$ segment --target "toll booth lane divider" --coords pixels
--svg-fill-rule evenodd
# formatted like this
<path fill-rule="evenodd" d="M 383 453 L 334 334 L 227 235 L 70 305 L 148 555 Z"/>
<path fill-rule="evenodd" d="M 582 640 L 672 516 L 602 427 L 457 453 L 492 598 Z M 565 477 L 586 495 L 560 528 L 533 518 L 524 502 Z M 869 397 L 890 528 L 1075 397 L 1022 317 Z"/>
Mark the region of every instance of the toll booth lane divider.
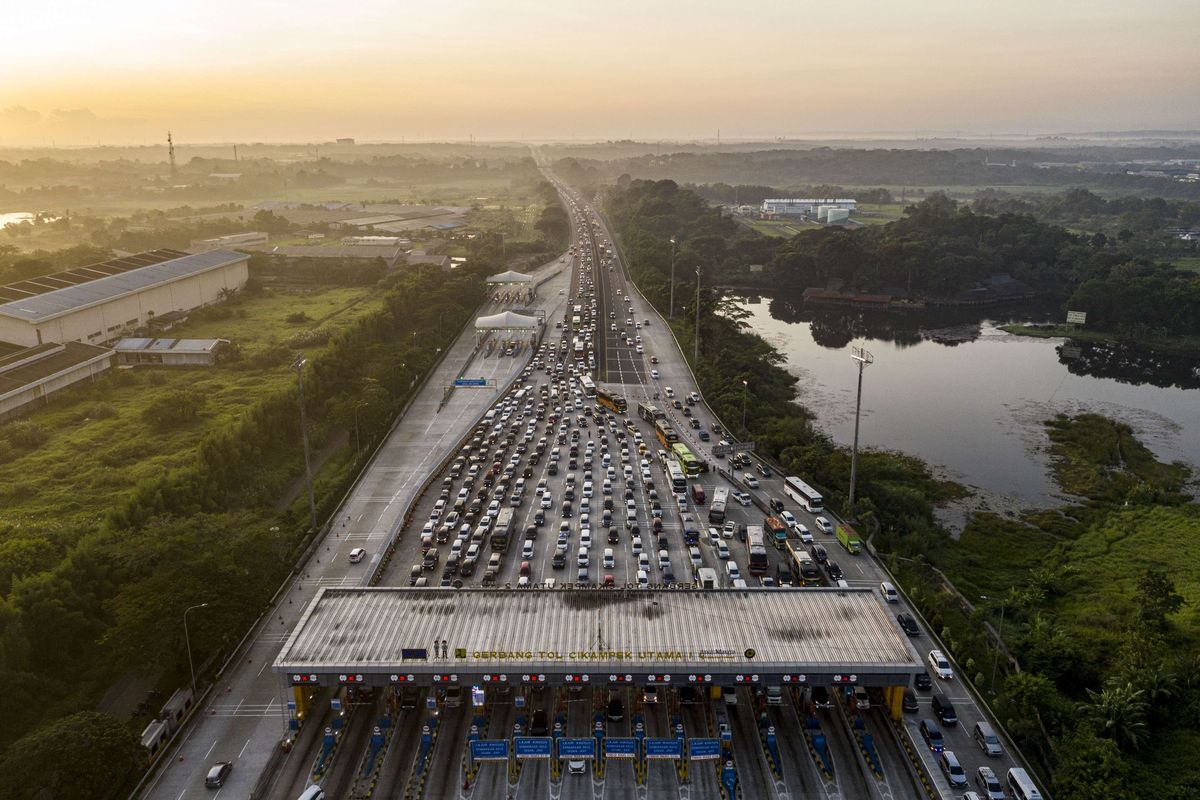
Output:
<path fill-rule="evenodd" d="M 911 766 L 930 800 L 939 800 L 939 792 L 934 786 L 919 755 L 914 750 L 909 736 L 903 726 L 903 721 L 891 720 L 899 741 L 907 756 Z"/>

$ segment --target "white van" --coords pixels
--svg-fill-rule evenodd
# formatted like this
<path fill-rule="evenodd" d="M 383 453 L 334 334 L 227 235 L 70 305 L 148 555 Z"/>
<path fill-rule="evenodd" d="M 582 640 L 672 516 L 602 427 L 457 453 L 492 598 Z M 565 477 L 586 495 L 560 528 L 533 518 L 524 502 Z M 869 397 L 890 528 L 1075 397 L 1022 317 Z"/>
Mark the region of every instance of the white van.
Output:
<path fill-rule="evenodd" d="M 692 565 L 695 569 L 699 569 L 703 564 L 702 557 L 699 548 L 696 546 L 690 546 L 688 551 Z"/>
<path fill-rule="evenodd" d="M 639 588 L 646 588 L 649 584 L 649 579 L 647 571 L 643 570 L 637 570 L 636 577 L 637 583 Z"/>
<path fill-rule="evenodd" d="M 615 566 L 614 550 L 611 548 L 605 548 L 603 552 L 603 567 L 607 569 L 613 569 Z"/>
<path fill-rule="evenodd" d="M 1043 796 L 1024 768 L 1015 767 L 1008 770 L 1007 777 L 1008 788 L 1016 800 L 1042 800 Z"/>
<path fill-rule="evenodd" d="M 317 785 L 312 785 L 305 790 L 299 797 L 298 800 L 325 800 L 325 794 L 321 786 Z"/>
<path fill-rule="evenodd" d="M 731 582 L 741 578 L 740 570 L 735 560 L 730 560 L 725 563 L 725 568 L 727 575 L 727 577 Z"/>

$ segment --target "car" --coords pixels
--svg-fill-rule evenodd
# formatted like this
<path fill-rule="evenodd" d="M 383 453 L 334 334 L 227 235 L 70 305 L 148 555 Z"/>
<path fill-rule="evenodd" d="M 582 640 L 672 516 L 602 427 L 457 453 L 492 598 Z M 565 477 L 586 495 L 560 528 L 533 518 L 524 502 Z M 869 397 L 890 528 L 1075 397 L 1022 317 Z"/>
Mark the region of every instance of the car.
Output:
<path fill-rule="evenodd" d="M 822 545 L 814 545 L 811 549 L 813 557 L 819 564 L 826 564 L 828 561 L 828 553 Z"/>
<path fill-rule="evenodd" d="M 646 704 L 657 704 L 658 702 L 657 686 L 650 685 L 643 687 L 643 702 Z"/>
<path fill-rule="evenodd" d="M 534 541 L 527 539 L 523 542 L 522 551 L 522 558 L 528 560 L 534 558 L 535 545 Z"/>
<path fill-rule="evenodd" d="M 976 771 L 976 783 L 983 797 L 987 800 L 1005 800 L 1005 793 L 1001 784 L 994 770 L 989 766 L 979 766 Z"/>
<path fill-rule="evenodd" d="M 761 462 L 756 464 L 756 469 L 763 478 L 768 478 L 772 477 L 772 473 L 771 469 Z"/>
<path fill-rule="evenodd" d="M 910 637 L 916 637 L 920 635 L 921 631 L 915 619 L 911 613 L 903 612 L 896 615 L 897 622 L 906 635 Z"/>
<path fill-rule="evenodd" d="M 843 579 L 843 573 L 837 562 L 830 561 L 826 565 L 826 569 L 829 576 L 833 581 L 838 581 Z"/>
<path fill-rule="evenodd" d="M 706 442 L 710 441 L 710 436 L 707 431 L 701 430 L 698 434 L 699 440 Z"/>
<path fill-rule="evenodd" d="M 678 697 L 681 705 L 693 705 L 699 703 L 699 693 L 694 686 L 683 686 L 678 688 Z"/>
<path fill-rule="evenodd" d="M 571 775 L 582 775 L 586 773 L 587 769 L 587 762 L 582 759 L 572 759 L 567 761 L 567 773 Z"/>
<path fill-rule="evenodd" d="M 968 785 L 967 775 L 954 753 L 949 750 L 943 750 L 938 760 L 939 764 L 951 787 L 964 787 Z"/>
<path fill-rule="evenodd" d="M 786 524 L 789 529 L 793 529 L 797 526 L 798 522 L 795 516 L 789 511 L 783 510 L 779 512 L 780 519 Z"/>
<path fill-rule="evenodd" d="M 745 472 L 742 477 L 744 482 L 749 488 L 754 489 L 761 488 L 756 476 L 749 472 Z"/>
<path fill-rule="evenodd" d="M 752 498 L 748 493 L 741 491 L 733 491 L 731 494 L 740 505 L 748 507 L 748 506 L 752 505 Z"/>
<path fill-rule="evenodd" d="M 651 364 L 658 364 L 659 362 L 658 357 L 656 356 L 651 356 L 650 361 Z"/>
<path fill-rule="evenodd" d="M 617 696 L 614 695 L 609 698 L 606 709 L 606 714 L 609 721 L 617 722 L 622 720 L 624 716 L 624 708 L 623 701 Z"/>
<path fill-rule="evenodd" d="M 722 687 L 721 692 L 725 705 L 737 705 L 738 701 L 735 689 L 732 687 Z"/>
<path fill-rule="evenodd" d="M 919 724 L 919 731 L 928 748 L 935 753 L 941 753 L 944 749 L 944 739 L 940 730 L 934 720 L 926 718 L 921 720 Z"/>
<path fill-rule="evenodd" d="M 221 788 L 224 784 L 232 770 L 232 762 L 220 761 L 214 763 L 210 768 L 205 777 L 205 784 L 206 788 Z"/>
<path fill-rule="evenodd" d="M 853 686 L 852 693 L 855 703 L 856 709 L 860 712 L 864 712 L 870 710 L 871 704 L 868 692 L 866 686 Z"/>
<path fill-rule="evenodd" d="M 903 694 L 902 701 L 902 710 L 907 713 L 915 713 L 919 711 L 919 706 L 917 694 L 912 688 L 906 687 Z"/>
<path fill-rule="evenodd" d="M 809 529 L 804 524 L 797 524 L 795 529 L 802 543 L 807 544 L 813 543 L 813 537 Z"/>
<path fill-rule="evenodd" d="M 980 721 L 975 723 L 972 735 L 977 744 L 984 753 L 990 757 L 999 757 L 1003 755 L 1003 748 L 998 737 L 990 724 L 985 721 Z"/>
<path fill-rule="evenodd" d="M 947 658 L 941 650 L 935 649 L 929 651 L 927 657 L 927 661 L 934 673 L 939 679 L 946 680 L 954 679 L 953 670 Z"/>
<path fill-rule="evenodd" d="M 816 524 L 824 534 L 832 535 L 834 533 L 834 529 L 830 521 L 825 517 L 819 516 L 814 519 Z"/>
<path fill-rule="evenodd" d="M 410 570 L 409 583 L 410 586 L 415 586 L 417 582 L 422 576 L 423 570 L 424 572 L 423 563 L 413 564 Z"/>
<path fill-rule="evenodd" d="M 928 672 L 922 672 L 914 676 L 914 688 L 921 690 L 930 690 L 932 687 L 932 679 Z"/>
<path fill-rule="evenodd" d="M 422 562 L 421 566 L 424 571 L 433 571 L 439 560 L 439 551 L 435 548 L 429 548 L 423 552 Z"/>
<path fill-rule="evenodd" d="M 350 563 L 358 563 L 362 561 L 366 554 L 366 550 L 363 548 L 353 548 L 349 554 L 348 559 Z"/>

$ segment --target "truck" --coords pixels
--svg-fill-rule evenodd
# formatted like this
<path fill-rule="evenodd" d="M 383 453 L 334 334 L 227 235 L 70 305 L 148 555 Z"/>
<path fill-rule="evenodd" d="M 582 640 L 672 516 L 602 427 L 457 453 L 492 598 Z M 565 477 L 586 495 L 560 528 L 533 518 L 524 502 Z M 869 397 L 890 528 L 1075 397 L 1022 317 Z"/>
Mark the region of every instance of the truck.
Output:
<path fill-rule="evenodd" d="M 857 555 L 861 550 L 861 542 L 856 531 L 847 524 L 839 524 L 836 530 L 836 537 L 839 542 L 848 553 Z"/>
<path fill-rule="evenodd" d="M 513 525 L 514 509 L 510 507 L 505 507 L 500 509 L 497 515 L 490 538 L 491 551 L 503 553 L 507 552 L 513 533 L 512 529 Z"/>
<path fill-rule="evenodd" d="M 712 503 L 709 510 L 708 517 L 710 522 L 718 524 L 725 522 L 729 490 L 725 487 L 719 487 L 715 489 Z"/>
<path fill-rule="evenodd" d="M 774 546 L 778 549 L 783 549 L 787 541 L 788 535 L 788 527 L 782 520 L 774 516 L 767 516 L 764 520 L 764 527 L 769 535 Z"/>
<path fill-rule="evenodd" d="M 693 503 L 697 505 L 701 505 L 705 503 L 706 499 L 706 493 L 704 487 L 698 483 L 690 485 L 690 490 Z"/>
<path fill-rule="evenodd" d="M 686 545 L 693 545 L 699 543 L 700 527 L 693 516 L 685 513 L 681 518 L 684 540 Z"/>
<path fill-rule="evenodd" d="M 639 403 L 638 406 L 638 416 L 653 425 L 658 419 L 665 419 L 666 416 L 664 412 L 655 406 Z"/>
<path fill-rule="evenodd" d="M 716 570 L 712 568 L 702 567 L 696 570 L 696 581 L 700 588 L 705 589 L 714 589 L 718 588 L 718 580 Z"/>

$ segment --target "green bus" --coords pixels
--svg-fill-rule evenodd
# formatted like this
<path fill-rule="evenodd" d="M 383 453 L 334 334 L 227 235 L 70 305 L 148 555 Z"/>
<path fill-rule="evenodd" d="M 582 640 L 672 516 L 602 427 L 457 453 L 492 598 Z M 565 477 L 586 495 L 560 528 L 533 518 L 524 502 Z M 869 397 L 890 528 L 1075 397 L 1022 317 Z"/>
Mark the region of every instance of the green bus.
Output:
<path fill-rule="evenodd" d="M 698 477 L 701 473 L 701 463 L 684 443 L 679 442 L 671 445 L 671 452 L 680 465 L 685 475 L 689 478 L 693 478 Z"/>

